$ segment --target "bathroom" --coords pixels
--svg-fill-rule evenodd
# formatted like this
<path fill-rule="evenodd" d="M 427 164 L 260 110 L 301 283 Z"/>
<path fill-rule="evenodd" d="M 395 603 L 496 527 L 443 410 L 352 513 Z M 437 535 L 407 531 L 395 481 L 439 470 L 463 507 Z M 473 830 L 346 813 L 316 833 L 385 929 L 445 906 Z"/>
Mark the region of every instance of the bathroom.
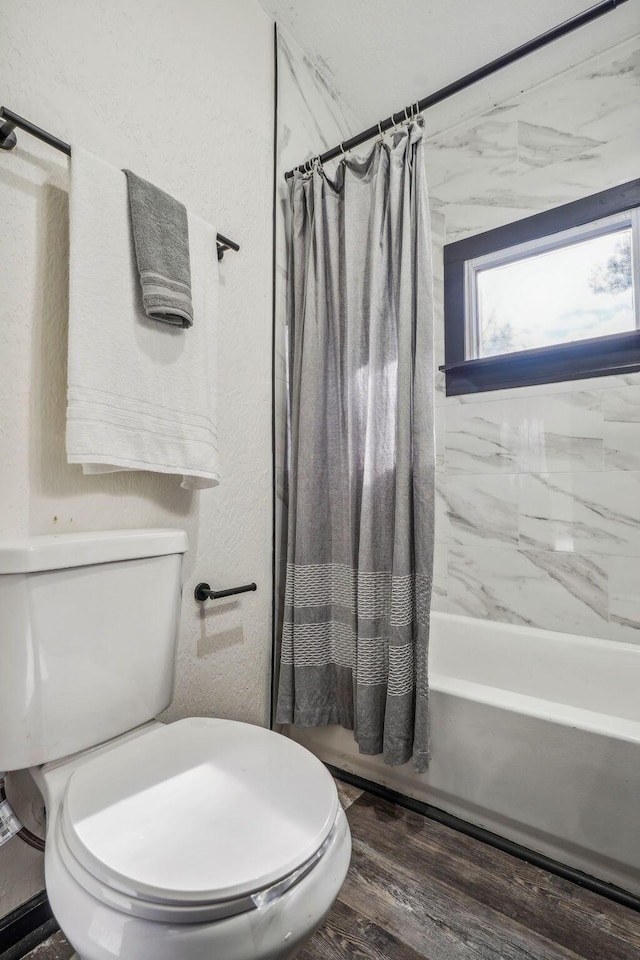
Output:
<path fill-rule="evenodd" d="M 454 262 L 453 245 L 627 185 L 635 226 L 632 269 L 638 276 L 638 157 L 640 153 L 640 0 L 624 0 L 420 111 L 418 101 L 579 15 L 590 6 L 582 0 L 502 0 L 437 3 L 327 0 L 321 6 L 293 0 L 111 0 L 4 0 L 0 7 L 0 105 L 118 171 L 128 169 L 165 190 L 233 243 L 220 259 L 215 316 L 216 420 L 221 482 L 207 490 L 184 489 L 176 475 L 134 470 L 89 475 L 67 458 L 66 437 L 70 300 L 70 172 L 74 160 L 17 126 L 15 148 L 0 152 L 0 301 L 0 542 L 108 531 L 168 529 L 187 532 L 173 694 L 161 722 L 210 717 L 271 729 L 314 754 L 335 775 L 353 839 L 350 871 L 329 915 L 298 954 L 303 960 L 351 958 L 607 958 L 640 958 L 640 831 L 639 827 L 640 509 L 635 491 L 640 473 L 640 362 L 619 363 L 608 375 L 586 370 L 472 391 L 455 383 L 454 354 L 445 353 L 445 264 Z M 433 346 L 430 351 L 434 437 L 430 684 L 431 746 L 427 770 L 359 750 L 352 731 L 337 724 L 311 727 L 277 723 L 287 561 L 290 443 L 287 431 L 290 170 L 337 147 L 326 174 L 411 130 L 421 132 L 432 252 Z M 15 835 L 0 845 L 0 956 L 66 960 L 74 954 L 46 897 L 43 852 Z M 26 768 L 7 773 L 6 801 L 27 832 L 43 839 L 47 824 L 41 792 Z M 193 590 L 203 581 L 218 590 L 256 583 L 241 595 L 197 602 Z M 243 943 L 235 953 L 208 950 L 182 956 L 258 960 L 268 955 Z M 344 144 L 400 110 L 402 117 L 350 150 Z M 104 940 L 86 960 L 138 956 Z M 297 179 L 319 177 L 318 163 Z"/>

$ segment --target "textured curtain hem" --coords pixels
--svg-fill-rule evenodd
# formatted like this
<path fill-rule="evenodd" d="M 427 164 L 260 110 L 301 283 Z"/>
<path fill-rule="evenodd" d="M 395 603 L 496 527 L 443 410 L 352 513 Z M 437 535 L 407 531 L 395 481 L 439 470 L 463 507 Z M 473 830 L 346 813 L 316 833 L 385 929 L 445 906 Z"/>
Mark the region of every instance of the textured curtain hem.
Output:
<path fill-rule="evenodd" d="M 383 745 L 381 740 L 376 740 L 374 741 L 366 739 L 359 739 L 354 736 L 356 740 L 360 754 L 374 756 L 383 754 Z"/>
<path fill-rule="evenodd" d="M 383 759 L 385 764 L 391 766 L 400 766 L 410 761 L 412 756 L 412 747 L 409 745 L 405 745 L 401 747 L 391 748 L 386 743 L 383 752 Z"/>

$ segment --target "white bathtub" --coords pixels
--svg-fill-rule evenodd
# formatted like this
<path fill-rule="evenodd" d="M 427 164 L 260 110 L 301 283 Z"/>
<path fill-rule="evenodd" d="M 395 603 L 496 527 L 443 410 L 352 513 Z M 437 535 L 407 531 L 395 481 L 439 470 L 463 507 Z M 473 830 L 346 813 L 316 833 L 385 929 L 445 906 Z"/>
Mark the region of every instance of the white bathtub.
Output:
<path fill-rule="evenodd" d="M 290 728 L 286 731 L 325 761 L 440 808 L 571 866 L 640 895 L 640 646 L 436 613 L 432 615 L 430 663 L 432 735 L 432 759 L 428 774 L 416 775 L 410 764 L 390 769 L 377 758 L 358 755 L 351 732 L 336 727 L 305 730 Z"/>

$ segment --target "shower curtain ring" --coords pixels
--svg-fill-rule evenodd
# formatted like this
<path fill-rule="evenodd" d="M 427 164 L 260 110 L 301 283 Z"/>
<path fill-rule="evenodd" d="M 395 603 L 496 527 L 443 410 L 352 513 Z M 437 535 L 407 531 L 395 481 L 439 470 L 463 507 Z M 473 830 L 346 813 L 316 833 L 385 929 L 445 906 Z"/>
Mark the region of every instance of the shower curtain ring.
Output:
<path fill-rule="evenodd" d="M 344 142 L 340 142 L 340 148 L 342 156 L 342 159 L 346 161 L 346 154 L 344 146 Z"/>

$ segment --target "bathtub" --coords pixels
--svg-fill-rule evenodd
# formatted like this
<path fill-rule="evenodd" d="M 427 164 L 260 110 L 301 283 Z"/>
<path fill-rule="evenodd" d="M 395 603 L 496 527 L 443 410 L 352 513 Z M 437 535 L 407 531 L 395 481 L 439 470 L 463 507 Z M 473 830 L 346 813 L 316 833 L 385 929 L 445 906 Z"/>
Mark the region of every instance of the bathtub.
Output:
<path fill-rule="evenodd" d="M 377 758 L 359 755 L 350 732 L 338 727 L 307 729 L 287 728 L 287 732 L 326 762 L 440 808 L 463 819 L 636 894 L 640 894 L 640 646 L 438 613 L 432 615 L 430 662 L 432 738 L 432 760 L 427 774 L 416 775 L 410 764 L 390 769 Z"/>

